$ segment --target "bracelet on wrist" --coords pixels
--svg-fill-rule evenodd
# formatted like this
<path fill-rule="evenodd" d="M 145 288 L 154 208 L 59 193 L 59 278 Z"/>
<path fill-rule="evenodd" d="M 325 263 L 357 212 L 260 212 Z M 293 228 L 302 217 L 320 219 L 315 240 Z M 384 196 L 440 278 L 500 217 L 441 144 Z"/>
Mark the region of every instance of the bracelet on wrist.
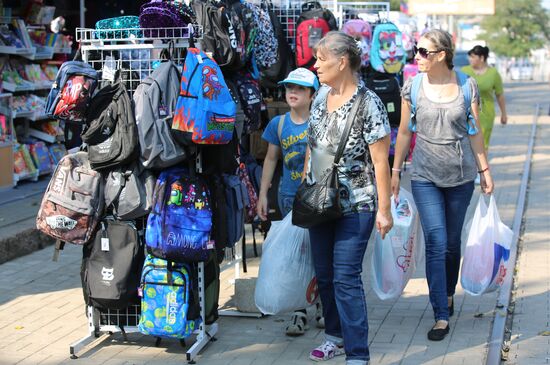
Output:
<path fill-rule="evenodd" d="M 489 170 L 489 167 L 487 167 L 481 170 L 478 170 L 478 173 L 483 173 Z"/>

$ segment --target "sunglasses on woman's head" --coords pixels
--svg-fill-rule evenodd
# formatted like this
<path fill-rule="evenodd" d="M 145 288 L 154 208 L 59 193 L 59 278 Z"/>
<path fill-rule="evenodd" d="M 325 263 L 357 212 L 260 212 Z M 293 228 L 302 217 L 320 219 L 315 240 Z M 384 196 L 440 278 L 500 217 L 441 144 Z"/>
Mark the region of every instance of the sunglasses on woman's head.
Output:
<path fill-rule="evenodd" d="M 441 50 L 431 51 L 427 50 L 426 48 L 413 46 L 413 52 L 414 54 L 418 54 L 423 58 L 428 58 L 429 55 L 441 52 Z"/>

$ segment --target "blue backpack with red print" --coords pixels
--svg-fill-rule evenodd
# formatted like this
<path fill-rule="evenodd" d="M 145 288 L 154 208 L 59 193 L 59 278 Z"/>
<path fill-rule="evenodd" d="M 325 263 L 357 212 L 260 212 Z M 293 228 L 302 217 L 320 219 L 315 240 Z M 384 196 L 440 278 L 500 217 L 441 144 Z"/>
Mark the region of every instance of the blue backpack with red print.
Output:
<path fill-rule="evenodd" d="M 236 104 L 231 95 L 219 66 L 203 52 L 195 48 L 189 48 L 186 55 L 181 80 L 180 95 L 177 100 L 175 115 L 172 124 L 172 134 L 179 143 L 184 145 L 201 144 L 226 144 L 231 140 L 235 126 Z"/>
<path fill-rule="evenodd" d="M 198 176 L 192 176 L 185 168 L 172 168 L 162 172 L 157 180 L 153 196 L 153 206 L 148 218 L 146 234 L 146 245 L 149 253 L 157 257 L 176 262 L 192 262 L 207 261 L 210 250 L 214 248 L 214 244 L 210 239 L 212 224 L 212 211 L 209 200 L 210 196 L 205 182 Z"/>

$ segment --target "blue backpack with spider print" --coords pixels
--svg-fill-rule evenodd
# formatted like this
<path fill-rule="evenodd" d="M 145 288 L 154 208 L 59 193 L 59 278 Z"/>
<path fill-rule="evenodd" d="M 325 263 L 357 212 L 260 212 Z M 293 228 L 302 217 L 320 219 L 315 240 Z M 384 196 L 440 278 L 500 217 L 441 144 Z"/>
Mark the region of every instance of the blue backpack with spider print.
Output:
<path fill-rule="evenodd" d="M 455 71 L 457 80 L 463 94 L 467 115 L 467 127 L 468 135 L 474 135 L 478 133 L 475 120 L 471 112 L 472 95 L 470 86 L 468 82 L 469 76 L 459 71 Z M 422 84 L 423 73 L 416 74 L 412 80 L 411 91 L 411 111 L 408 128 L 413 133 L 417 131 L 416 127 L 416 123 L 417 101 L 420 88 Z"/>
<path fill-rule="evenodd" d="M 207 261 L 209 254 L 209 250 L 214 248 L 214 243 L 209 239 L 212 227 L 212 210 L 210 204 L 210 195 L 206 185 L 201 177 L 190 174 L 188 170 L 183 168 L 172 168 L 162 172 L 156 183 L 153 195 L 153 205 L 152 210 L 148 217 L 145 239 L 148 252 L 157 257 L 174 262 L 192 262 Z"/>

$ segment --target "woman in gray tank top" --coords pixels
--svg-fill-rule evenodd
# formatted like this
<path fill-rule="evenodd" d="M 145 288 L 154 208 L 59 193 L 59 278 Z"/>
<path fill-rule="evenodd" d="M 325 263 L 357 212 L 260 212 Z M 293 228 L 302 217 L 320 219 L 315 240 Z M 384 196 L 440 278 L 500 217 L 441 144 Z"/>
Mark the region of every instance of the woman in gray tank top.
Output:
<path fill-rule="evenodd" d="M 449 331 L 449 316 L 453 316 L 454 308 L 453 297 L 458 278 L 461 254 L 461 233 L 467 208 L 472 197 L 476 175 L 480 174 L 481 189 L 486 194 L 492 193 L 493 185 L 479 124 L 479 94 L 475 80 L 453 71 L 453 46 L 450 33 L 435 29 L 427 32 L 421 37 L 415 50 L 415 56 L 421 73 L 406 82 L 402 90 L 402 115 L 396 145 L 396 151 L 392 171 L 391 191 L 397 196 L 399 191 L 401 167 L 409 147 L 412 134 L 411 129 L 416 128 L 417 138 L 413 155 L 411 185 L 415 202 L 418 207 L 425 238 L 426 254 L 426 273 L 429 289 L 429 295 L 436 323 L 428 333 L 428 339 L 435 341 L 442 340 Z M 409 124 L 413 105 L 416 109 L 413 124 Z"/>

